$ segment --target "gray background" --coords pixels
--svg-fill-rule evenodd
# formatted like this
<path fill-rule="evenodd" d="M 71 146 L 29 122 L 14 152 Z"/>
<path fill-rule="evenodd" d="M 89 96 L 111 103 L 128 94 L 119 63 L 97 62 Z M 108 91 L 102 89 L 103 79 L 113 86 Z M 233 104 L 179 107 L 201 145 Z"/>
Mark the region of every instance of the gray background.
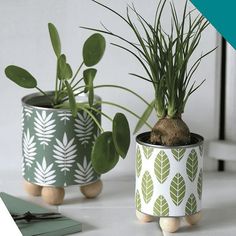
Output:
<path fill-rule="evenodd" d="M 0 156 L 1 166 L 5 169 L 15 169 L 20 172 L 21 162 L 21 97 L 31 92 L 18 87 L 6 79 L 3 69 L 10 64 L 16 64 L 29 70 L 38 80 L 39 87 L 45 90 L 54 89 L 55 67 L 56 60 L 49 39 L 47 23 L 52 22 L 57 26 L 61 39 L 63 51 L 67 57 L 74 71 L 82 60 L 81 51 L 84 40 L 92 33 L 78 27 L 83 26 L 100 27 L 100 20 L 110 29 L 132 40 L 133 37 L 129 29 L 120 19 L 88 0 L 0 0 L 0 101 L 1 105 L 0 126 Z M 183 118 L 189 126 L 192 132 L 200 133 L 208 140 L 217 139 L 218 135 L 219 89 L 219 65 L 218 61 L 219 49 L 204 60 L 194 78 L 197 82 L 207 79 L 203 86 L 189 100 Z M 150 101 L 153 97 L 152 85 L 128 75 L 129 71 L 145 75 L 139 64 L 132 56 L 108 44 L 116 40 L 107 37 L 107 48 L 104 58 L 98 66 L 98 72 L 95 84 L 116 84 L 126 86 L 132 89 Z M 125 106 L 141 115 L 145 108 L 144 104 L 132 95 L 122 91 L 110 89 L 102 89 L 95 92 L 105 100 L 110 100 Z M 125 15 L 126 2 L 133 2 L 138 10 L 150 21 L 154 17 L 156 0 L 139 1 L 115 0 L 101 1 Z M 110 173 L 105 178 L 115 175 L 127 175 L 134 174 L 135 135 L 133 136 L 129 154 L 126 160 L 121 160 L 117 167 Z M 196 56 L 213 48 L 218 44 L 218 36 L 214 28 L 209 27 L 202 37 Z M 180 13 L 185 0 L 174 0 Z M 104 111 L 114 116 L 116 109 L 104 106 Z M 216 162 L 208 160 L 205 167 L 214 170 Z M 128 115 L 132 131 L 137 121 L 134 117 Z M 104 127 L 110 130 L 111 124 L 104 119 Z M 156 119 L 154 113 L 149 122 L 154 124 Z M 167 25 L 168 13 L 165 12 L 165 25 Z M 142 131 L 148 130 L 145 126 Z"/>

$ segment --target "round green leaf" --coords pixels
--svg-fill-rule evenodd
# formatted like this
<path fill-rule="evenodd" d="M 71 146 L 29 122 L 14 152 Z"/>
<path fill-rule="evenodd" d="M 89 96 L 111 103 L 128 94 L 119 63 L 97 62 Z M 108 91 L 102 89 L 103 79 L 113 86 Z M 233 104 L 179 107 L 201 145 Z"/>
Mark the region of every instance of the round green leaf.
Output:
<path fill-rule="evenodd" d="M 48 23 L 48 27 L 51 41 L 53 48 L 54 51 L 58 59 L 60 57 L 61 53 L 61 47 L 60 38 L 58 32 L 56 28 L 52 23 Z"/>
<path fill-rule="evenodd" d="M 101 59 L 104 53 L 106 45 L 105 39 L 101 34 L 97 33 L 95 33 L 86 40 L 83 47 L 83 56 L 84 64 L 89 67 L 96 65 Z"/>
<path fill-rule="evenodd" d="M 130 144 L 130 131 L 129 124 L 124 114 L 120 113 L 117 113 L 114 118 L 113 121 L 113 140 L 117 151 L 122 158 L 126 158 L 125 157 L 128 151 Z"/>
<path fill-rule="evenodd" d="M 104 132 L 97 138 L 92 151 L 92 156 L 91 158 L 93 167 L 97 173 L 102 174 L 107 172 L 111 170 L 117 163 L 119 159 L 119 155 L 116 150 L 113 140 L 112 136 L 112 132 Z"/>
<path fill-rule="evenodd" d="M 5 72 L 6 75 L 10 80 L 14 82 L 18 85 L 24 88 L 33 88 L 37 87 L 37 82 L 36 80 L 29 72 L 22 68 L 14 65 L 9 65 L 11 66 L 6 67 Z"/>

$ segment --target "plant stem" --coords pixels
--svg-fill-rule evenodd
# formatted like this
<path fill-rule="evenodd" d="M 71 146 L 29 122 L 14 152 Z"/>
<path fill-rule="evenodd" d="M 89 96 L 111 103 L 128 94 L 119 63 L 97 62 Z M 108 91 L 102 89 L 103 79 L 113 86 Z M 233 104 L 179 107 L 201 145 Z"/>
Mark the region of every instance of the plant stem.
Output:
<path fill-rule="evenodd" d="M 56 72 L 55 87 L 55 92 L 54 99 L 55 103 L 57 103 L 58 95 L 58 61 L 57 59 Z"/>
<path fill-rule="evenodd" d="M 84 63 L 83 61 L 81 64 L 74 75 L 70 83 L 71 86 L 77 76 Z"/>
<path fill-rule="evenodd" d="M 141 119 L 141 117 L 137 115 L 137 114 L 123 106 L 119 105 L 118 104 L 106 101 L 97 101 L 98 105 L 99 103 L 108 105 L 115 106 L 128 112 L 134 116 L 139 119 Z M 145 121 L 145 123 L 151 130 L 152 128 L 152 126 L 148 123 Z"/>
<path fill-rule="evenodd" d="M 78 107 L 88 113 L 89 115 L 94 121 L 98 127 L 101 131 L 102 132 L 104 132 L 103 128 L 101 126 L 96 118 L 88 109 L 83 106 L 82 107 Z"/>
<path fill-rule="evenodd" d="M 52 98 L 47 94 L 39 88 L 37 87 L 35 87 L 36 89 L 46 97 L 47 97 L 50 102 L 53 107 L 54 105 L 54 103 Z"/>
<path fill-rule="evenodd" d="M 131 93 L 143 101 L 146 105 L 150 105 L 150 103 L 140 96 L 140 95 L 133 91 L 125 87 L 116 85 L 111 85 L 107 84 L 109 85 L 100 85 L 94 86 L 94 89 L 98 88 L 102 88 L 109 87 L 118 88 L 126 91 Z M 86 87 L 84 86 L 80 86 L 76 88 L 76 90 L 79 89 Z M 78 96 L 78 95 L 83 93 L 83 91 L 80 92 L 74 95 L 77 96 Z"/>
<path fill-rule="evenodd" d="M 99 113 L 105 117 L 112 122 L 114 120 L 112 118 L 101 111 L 100 110 L 93 107 L 90 107 L 90 109 L 95 111 L 95 112 Z"/>
<path fill-rule="evenodd" d="M 135 92 L 125 87 L 116 85 L 111 85 L 107 84 L 109 85 L 102 85 L 94 86 L 94 89 L 97 88 L 109 87 L 118 88 L 126 91 L 131 93 L 143 101 L 145 104 L 150 105 L 150 103 L 148 102 L 143 98 Z"/>
<path fill-rule="evenodd" d="M 73 86 L 72 84 L 72 89 L 73 89 L 77 90 L 75 88 L 83 79 L 82 77 L 81 79 L 77 81 Z"/>

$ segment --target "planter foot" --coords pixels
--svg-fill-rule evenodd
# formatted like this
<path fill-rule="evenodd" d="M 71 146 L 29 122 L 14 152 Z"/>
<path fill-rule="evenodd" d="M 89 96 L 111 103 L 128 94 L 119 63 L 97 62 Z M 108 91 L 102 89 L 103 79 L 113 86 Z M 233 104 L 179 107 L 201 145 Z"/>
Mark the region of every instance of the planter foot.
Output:
<path fill-rule="evenodd" d="M 51 205 L 59 205 L 63 203 L 65 193 L 64 188 L 60 187 L 43 187 L 42 192 L 42 197 L 45 202 Z"/>
<path fill-rule="evenodd" d="M 159 224 L 160 224 L 161 229 L 166 232 L 173 233 L 177 231 L 179 229 L 180 225 L 180 219 L 176 217 L 177 218 L 167 217 L 161 217 L 160 220 Z"/>
<path fill-rule="evenodd" d="M 202 216 L 202 214 L 203 213 L 199 212 L 193 215 L 185 216 L 185 220 L 191 225 L 193 225 L 197 224 L 200 220 Z"/>
<path fill-rule="evenodd" d="M 81 193 L 87 198 L 95 198 L 101 193 L 103 185 L 101 180 L 99 180 L 95 182 L 87 185 L 81 186 L 80 189 Z"/>
<path fill-rule="evenodd" d="M 24 183 L 24 188 L 27 193 L 32 196 L 41 196 L 42 186 L 37 185 L 29 182 L 25 180 Z"/>
<path fill-rule="evenodd" d="M 138 211 L 137 209 L 136 211 L 136 215 L 139 221 L 143 223 L 146 223 L 154 221 L 154 217 L 150 215 L 146 214 L 143 213 Z"/>

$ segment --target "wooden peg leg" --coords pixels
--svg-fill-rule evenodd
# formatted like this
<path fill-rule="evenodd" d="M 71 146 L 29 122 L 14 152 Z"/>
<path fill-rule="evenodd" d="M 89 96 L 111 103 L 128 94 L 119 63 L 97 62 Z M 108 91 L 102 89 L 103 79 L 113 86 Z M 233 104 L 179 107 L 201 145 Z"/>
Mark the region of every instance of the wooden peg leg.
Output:
<path fill-rule="evenodd" d="M 139 221 L 143 223 L 152 222 L 154 219 L 154 217 L 150 215 L 143 213 L 137 210 L 136 211 L 136 215 Z"/>
<path fill-rule="evenodd" d="M 40 196 L 41 194 L 42 188 L 43 187 L 29 182 L 25 180 L 24 183 L 24 188 L 27 193 L 32 196 Z"/>
<path fill-rule="evenodd" d="M 177 231 L 179 229 L 180 225 L 180 219 L 177 217 L 161 217 L 160 220 L 159 224 L 160 224 L 161 229 L 166 232 L 173 233 Z"/>
<path fill-rule="evenodd" d="M 47 187 L 43 187 L 42 192 L 42 197 L 45 202 L 51 205 L 58 205 L 62 204 L 64 199 L 65 193 L 64 188 L 60 187 L 56 187 L 46 186 Z"/>
<path fill-rule="evenodd" d="M 81 193 L 87 198 L 94 198 L 98 196 L 101 192 L 103 187 L 102 181 L 100 180 L 97 181 L 87 185 L 81 186 L 80 189 Z"/>
<path fill-rule="evenodd" d="M 189 215 L 185 217 L 185 219 L 190 225 L 194 225 L 198 223 L 200 220 L 202 216 L 202 214 L 203 213 L 199 212 L 193 215 Z"/>

